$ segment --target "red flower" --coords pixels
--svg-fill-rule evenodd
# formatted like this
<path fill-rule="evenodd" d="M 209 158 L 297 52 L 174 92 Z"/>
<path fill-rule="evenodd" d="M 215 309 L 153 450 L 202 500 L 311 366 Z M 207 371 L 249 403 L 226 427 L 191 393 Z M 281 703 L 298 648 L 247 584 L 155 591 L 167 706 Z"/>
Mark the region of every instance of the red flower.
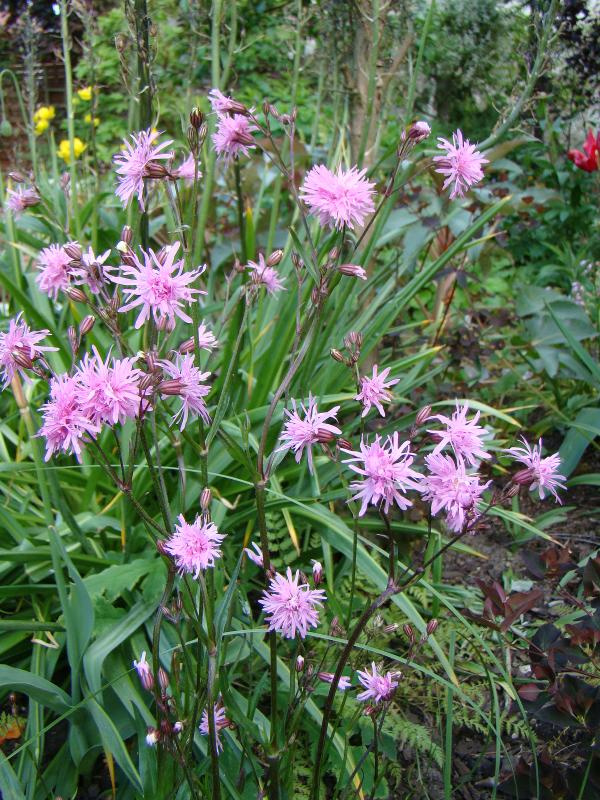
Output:
<path fill-rule="evenodd" d="M 575 165 L 575 166 L 588 172 L 592 172 L 598 170 L 600 157 L 600 131 L 595 139 L 593 132 L 590 129 L 583 147 L 584 153 L 578 150 L 573 149 L 568 151 L 567 156 Z"/>

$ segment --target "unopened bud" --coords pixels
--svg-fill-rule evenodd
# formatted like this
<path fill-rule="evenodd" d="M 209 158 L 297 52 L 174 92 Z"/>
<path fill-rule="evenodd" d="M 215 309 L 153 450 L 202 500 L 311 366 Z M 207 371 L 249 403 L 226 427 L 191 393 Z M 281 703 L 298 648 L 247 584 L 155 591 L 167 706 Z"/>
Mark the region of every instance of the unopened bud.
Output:
<path fill-rule="evenodd" d="M 280 121 L 282 125 L 289 125 L 292 121 L 294 118 L 294 116 L 286 113 L 280 115 L 279 120 Z"/>
<path fill-rule="evenodd" d="M 153 179 L 161 179 L 171 176 L 169 171 L 164 165 L 154 162 L 150 162 L 152 163 L 147 164 L 144 171 L 144 176 Z"/>
<path fill-rule="evenodd" d="M 337 268 L 340 273 L 347 276 L 354 277 L 358 278 L 362 280 L 367 280 L 367 274 L 365 270 L 358 265 L 344 264 Z"/>
<path fill-rule="evenodd" d="M 531 468 L 526 468 L 519 471 L 514 475 L 512 477 L 512 482 L 520 486 L 529 486 L 533 483 L 535 478 L 533 472 Z"/>
<path fill-rule="evenodd" d="M 330 355 L 334 360 L 338 362 L 343 363 L 345 362 L 345 359 L 343 355 L 339 350 L 335 349 L 331 349 L 330 351 Z"/>
<path fill-rule="evenodd" d="M 317 431 L 317 441 L 322 444 L 327 444 L 331 442 L 335 439 L 335 435 L 330 431 L 325 428 L 319 428 Z"/>
<path fill-rule="evenodd" d="M 189 354 L 195 350 L 195 343 L 193 337 L 186 340 L 180 345 L 178 349 L 181 354 Z"/>
<path fill-rule="evenodd" d="M 19 367 L 23 369 L 33 369 L 33 362 L 29 353 L 21 347 L 15 347 L 11 353 L 12 357 Z"/>
<path fill-rule="evenodd" d="M 87 315 L 82 321 L 79 328 L 79 333 L 81 337 L 86 335 L 93 329 L 95 322 L 95 317 L 92 315 Z"/>
<path fill-rule="evenodd" d="M 212 495 L 211 491 L 209 487 L 205 487 L 202 491 L 200 498 L 200 506 L 203 511 L 207 511 L 210 507 L 212 499 Z"/>
<path fill-rule="evenodd" d="M 320 562 L 316 561 L 317 560 L 312 560 L 313 568 L 312 566 L 313 579 L 315 586 L 319 585 L 321 583 L 323 574 L 323 568 Z"/>
<path fill-rule="evenodd" d="M 184 725 L 182 721 L 176 721 L 173 725 L 173 733 L 178 734 L 182 732 L 184 728 Z"/>
<path fill-rule="evenodd" d="M 199 130 L 204 121 L 205 117 L 204 113 L 197 107 L 194 107 L 190 113 L 189 120 L 191 126 L 197 131 Z"/>
<path fill-rule="evenodd" d="M 299 255 L 299 254 L 294 251 L 292 251 L 291 258 L 293 266 L 297 269 L 301 269 L 303 265 L 303 261 Z"/>
<path fill-rule="evenodd" d="M 82 256 L 82 249 L 78 242 L 75 241 L 65 244 L 63 248 L 65 253 L 68 255 L 70 259 L 76 261 L 80 261 Z"/>
<path fill-rule="evenodd" d="M 503 495 L 505 499 L 510 499 L 514 497 L 519 493 L 520 489 L 520 485 L 515 483 L 511 483 L 504 491 Z"/>
<path fill-rule="evenodd" d="M 295 668 L 297 672 L 302 672 L 304 668 L 304 663 L 305 663 L 304 659 L 302 655 L 298 655 L 296 659 Z"/>
<path fill-rule="evenodd" d="M 161 688 L 163 692 L 167 692 L 166 691 L 169 685 L 169 678 L 168 674 L 165 669 L 161 666 L 158 671 L 158 681 Z"/>
<path fill-rule="evenodd" d="M 319 301 L 320 295 L 319 289 L 317 287 L 313 287 L 312 291 L 311 292 L 311 302 L 313 305 L 317 305 Z"/>
<path fill-rule="evenodd" d="M 165 544 L 166 546 L 166 541 L 158 539 L 156 543 L 156 548 L 159 554 L 168 558 L 170 558 L 170 555 L 166 549 Z"/>
<path fill-rule="evenodd" d="M 340 448 L 346 450 L 350 450 L 352 449 L 352 445 L 350 441 L 344 438 L 340 437 L 339 439 L 338 437 L 338 444 Z"/>
<path fill-rule="evenodd" d="M 429 136 L 431 132 L 431 129 L 428 123 L 424 121 L 416 121 L 410 128 L 407 135 L 408 138 L 416 143 L 420 142 Z"/>
<path fill-rule="evenodd" d="M 190 125 L 187 130 L 187 139 L 190 150 L 194 153 L 196 152 L 199 143 L 198 138 L 198 132 L 196 128 Z"/>
<path fill-rule="evenodd" d="M 80 289 L 76 287 L 70 287 L 66 289 L 66 293 L 69 298 L 74 301 L 83 303 L 87 303 L 88 299 L 85 293 Z"/>
<path fill-rule="evenodd" d="M 335 246 L 329 251 L 328 258 L 329 261 L 335 262 L 339 256 L 340 252 L 340 251 L 339 247 Z"/>
<path fill-rule="evenodd" d="M 75 356 L 79 349 L 80 343 L 78 335 L 74 326 L 69 326 L 67 332 L 68 338 L 72 352 Z"/>
<path fill-rule="evenodd" d="M 61 188 L 64 192 L 68 191 L 70 184 L 70 176 L 69 172 L 64 171 L 61 175 L 60 180 L 60 184 Z"/>
<path fill-rule="evenodd" d="M 386 635 L 390 635 L 395 633 L 398 629 L 400 624 L 396 623 L 391 623 L 393 624 L 386 625 L 383 627 L 383 631 Z"/>
<path fill-rule="evenodd" d="M 27 179 L 26 178 L 21 172 L 17 171 L 12 171 L 8 173 L 9 178 L 10 178 L 16 183 L 25 183 Z"/>
<path fill-rule="evenodd" d="M 234 141 L 240 144 L 248 146 L 254 146 L 254 139 L 252 135 L 244 131 L 236 131 L 233 138 Z"/>
<path fill-rule="evenodd" d="M 132 241 L 133 237 L 133 231 L 131 227 L 126 225 L 122 228 L 121 235 L 121 241 L 128 245 L 130 245 Z"/>
<path fill-rule="evenodd" d="M 175 319 L 167 316 L 160 316 L 156 322 L 156 326 L 157 330 L 161 331 L 170 332 L 174 330 L 175 326 Z"/>
<path fill-rule="evenodd" d="M 208 131 L 208 126 L 206 122 L 203 122 L 198 132 L 199 146 L 201 146 L 206 138 Z"/>
<path fill-rule="evenodd" d="M 410 624 L 407 623 L 403 625 L 403 631 L 405 635 L 411 644 L 413 643 L 415 638 L 414 634 L 414 630 Z"/>
<path fill-rule="evenodd" d="M 432 409 L 430 405 L 427 405 L 420 409 L 416 416 L 415 423 L 417 426 L 421 426 L 430 418 Z"/>
<path fill-rule="evenodd" d="M 438 627 L 438 620 L 434 618 L 429 621 L 426 627 L 426 632 L 428 636 L 432 636 L 434 634 Z"/>
<path fill-rule="evenodd" d="M 271 253 L 266 261 L 266 265 L 269 267 L 275 267 L 280 263 L 282 259 L 284 254 L 282 249 L 277 249 Z"/>
<path fill-rule="evenodd" d="M 185 383 L 180 379 L 170 379 L 172 380 L 161 381 L 157 387 L 160 394 L 168 396 L 180 396 L 185 388 Z"/>

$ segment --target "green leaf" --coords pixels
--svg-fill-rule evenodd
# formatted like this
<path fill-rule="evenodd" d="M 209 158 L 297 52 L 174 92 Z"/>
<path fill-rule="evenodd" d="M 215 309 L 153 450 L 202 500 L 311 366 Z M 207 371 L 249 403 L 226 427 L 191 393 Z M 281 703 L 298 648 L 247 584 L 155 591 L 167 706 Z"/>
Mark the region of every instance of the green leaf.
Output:
<path fill-rule="evenodd" d="M 2 796 L 3 800 L 26 800 L 19 781 L 7 758 L 0 748 L 0 787 L 2 790 Z"/>
<path fill-rule="evenodd" d="M 105 751 L 110 753 L 117 762 L 131 783 L 135 786 L 138 791 L 142 792 L 142 783 L 139 774 L 130 758 L 128 750 L 115 725 L 111 719 L 101 707 L 92 697 L 86 701 L 85 705 L 91 714 L 100 734 Z"/>
<path fill-rule="evenodd" d="M 70 698 L 62 689 L 49 681 L 28 671 L 0 664 L 0 689 L 26 694 L 42 705 L 60 714 L 70 711 L 72 707 Z"/>
<path fill-rule="evenodd" d="M 588 408 L 580 410 L 565 437 L 559 451 L 561 461 L 560 471 L 566 478 L 574 471 L 588 446 L 597 434 L 593 431 L 600 428 L 600 408 Z"/>

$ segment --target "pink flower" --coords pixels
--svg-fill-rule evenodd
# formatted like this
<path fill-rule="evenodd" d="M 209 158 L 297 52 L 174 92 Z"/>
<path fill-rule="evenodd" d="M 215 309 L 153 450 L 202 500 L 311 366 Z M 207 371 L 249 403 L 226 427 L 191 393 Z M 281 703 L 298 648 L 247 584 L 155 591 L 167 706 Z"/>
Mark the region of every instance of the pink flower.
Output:
<path fill-rule="evenodd" d="M 223 748 L 219 735 L 219 732 L 223 729 L 230 727 L 231 723 L 226 717 L 226 713 L 221 701 L 219 700 L 214 707 L 214 724 L 216 739 L 216 747 L 217 753 L 222 752 Z M 204 709 L 199 727 L 200 734 L 204 736 L 209 736 L 209 728 L 208 709 Z"/>
<path fill-rule="evenodd" d="M 38 435 L 45 437 L 46 441 L 46 451 L 45 458 L 47 462 L 55 452 L 61 450 L 66 453 L 73 452 L 79 461 L 81 456 L 81 445 L 83 438 L 86 434 L 93 436 L 100 431 L 100 427 L 91 420 L 82 409 L 80 403 L 81 392 L 77 381 L 66 374 L 62 374 L 50 380 L 50 400 L 40 410 L 43 416 L 43 422 Z"/>
<path fill-rule="evenodd" d="M 247 266 L 251 273 L 251 279 L 252 283 L 259 286 L 263 284 L 269 294 L 273 294 L 285 288 L 277 270 L 267 265 L 263 253 L 259 254 L 259 263 L 249 261 Z"/>
<path fill-rule="evenodd" d="M 195 180 L 196 172 L 196 160 L 193 154 L 189 153 L 185 160 L 181 164 L 173 173 L 175 177 L 183 179 L 187 182 L 192 182 Z M 203 176 L 201 172 L 198 168 L 198 179 Z"/>
<path fill-rule="evenodd" d="M 198 337 L 199 347 L 210 352 L 218 345 L 218 341 L 210 329 L 206 325 L 205 323 L 201 323 L 198 329 Z M 179 346 L 179 353 L 187 353 L 195 351 L 195 344 L 194 337 L 190 337 Z"/>
<path fill-rule="evenodd" d="M 545 499 L 545 490 L 547 490 L 562 504 L 556 489 L 567 489 L 562 482 L 567 478 L 558 472 L 561 461 L 559 452 L 545 458 L 541 458 L 542 448 L 542 439 L 540 438 L 538 444 L 531 447 L 524 437 L 522 437 L 523 447 L 516 447 L 505 450 L 530 471 L 531 483 L 531 489 L 538 489 L 540 499 Z"/>
<path fill-rule="evenodd" d="M 39 288 L 50 297 L 56 300 L 60 290 L 66 290 L 69 286 L 71 270 L 69 266 L 71 259 L 64 250 L 64 247 L 58 244 L 51 244 L 50 246 L 41 250 L 39 256 L 39 260 L 37 266 L 41 273 L 36 278 Z"/>
<path fill-rule="evenodd" d="M 425 457 L 426 466 L 430 472 L 423 477 L 421 490 L 423 494 L 423 499 L 431 502 L 431 512 L 434 517 L 442 510 L 447 512 L 446 523 L 451 532 L 459 533 L 474 521 L 478 515 L 477 504 L 484 490 L 490 485 L 491 480 L 484 484 L 479 484 L 479 476 L 475 474 L 468 474 L 464 462 L 459 457 L 456 463 L 451 456 L 433 453 Z"/>
<path fill-rule="evenodd" d="M 303 199 L 312 213 L 316 215 L 323 226 L 328 226 L 341 230 L 345 225 L 352 230 L 355 224 L 362 226 L 366 215 L 374 210 L 373 196 L 375 184 L 365 179 L 366 169 L 360 170 L 356 167 L 343 171 L 341 165 L 335 174 L 324 165 L 316 165 L 309 171 L 301 188 Z"/>
<path fill-rule="evenodd" d="M 144 188 L 144 178 L 156 178 L 166 176 L 168 171 L 159 161 L 173 159 L 174 152 L 160 152 L 173 143 L 171 139 L 156 145 L 155 141 L 162 134 L 149 129 L 130 135 L 131 142 L 124 140 L 125 145 L 122 151 L 114 156 L 113 160 L 117 167 L 119 184 L 116 193 L 125 208 L 133 196 L 137 195 L 138 200 L 141 210 L 145 211 L 143 194 Z"/>
<path fill-rule="evenodd" d="M 372 672 L 357 670 L 357 674 L 360 682 L 366 690 L 357 695 L 357 700 L 364 702 L 372 700 L 376 703 L 390 699 L 398 685 L 397 673 L 393 672 L 389 672 L 384 675 L 379 673 L 375 662 L 372 662 Z"/>
<path fill-rule="evenodd" d="M 289 449 L 294 450 L 296 462 L 300 462 L 305 448 L 307 449 L 309 470 L 313 473 L 313 462 L 312 445 L 319 442 L 328 440 L 332 434 L 341 434 L 341 430 L 333 425 L 326 423 L 326 419 L 335 418 L 340 406 L 336 406 L 328 412 L 318 412 L 317 403 L 309 393 L 309 403 L 307 409 L 303 403 L 299 404 L 305 418 L 300 417 L 295 400 L 292 400 L 292 412 L 284 408 L 284 413 L 287 417 L 281 437 L 283 444 L 277 449 L 277 453 Z"/>
<path fill-rule="evenodd" d="M 16 318 L 10 320 L 8 332 L 0 332 L 0 372 L 2 376 L 4 389 L 10 383 L 16 371 L 23 371 L 25 362 L 30 362 L 33 367 L 33 361 L 44 351 L 55 351 L 59 348 L 48 346 L 42 346 L 37 344 L 50 334 L 48 330 L 32 331 L 22 319 L 22 313 L 19 313 Z"/>
<path fill-rule="evenodd" d="M 220 116 L 228 112 L 237 107 L 236 101 L 232 98 L 223 94 L 219 89 L 214 88 L 208 93 L 208 98 L 212 108 L 212 110 Z"/>
<path fill-rule="evenodd" d="M 249 548 L 244 548 L 244 552 L 251 561 L 261 568 L 265 567 L 264 566 L 262 550 L 260 548 L 257 544 L 252 542 L 251 547 L 255 549 L 253 550 Z"/>
<path fill-rule="evenodd" d="M 377 506 L 381 501 L 386 514 L 394 502 L 403 510 L 413 505 L 404 495 L 409 489 L 419 489 L 420 475 L 410 468 L 414 460 L 414 455 L 410 450 L 410 442 L 406 441 L 399 445 L 397 432 L 381 443 L 381 437 L 377 435 L 374 442 L 369 445 L 361 438 L 360 451 L 342 450 L 353 457 L 343 461 L 350 464 L 351 470 L 365 477 L 363 481 L 350 483 L 350 489 L 357 492 L 351 499 L 358 499 L 362 502 L 359 516 L 365 515 L 369 503 Z M 350 462 L 364 462 L 361 468 Z"/>
<path fill-rule="evenodd" d="M 193 574 L 196 579 L 201 571 L 214 567 L 214 560 L 222 555 L 219 547 L 226 534 L 219 534 L 217 526 L 213 523 L 205 521 L 198 515 L 192 524 L 188 524 L 181 513 L 178 518 L 179 522 L 175 527 L 174 533 L 164 544 L 164 548 L 173 558 L 178 569 L 181 574 L 185 572 Z"/>
<path fill-rule="evenodd" d="M 344 676 L 341 676 L 338 683 L 337 688 L 338 691 L 344 691 L 352 686 L 351 682 L 349 678 Z M 318 672 L 318 678 L 323 681 L 327 683 L 332 684 L 335 676 L 333 673 L 323 672 Z"/>
<path fill-rule="evenodd" d="M 6 204 L 15 217 L 19 215 L 29 207 L 37 205 L 40 201 L 40 197 L 35 189 L 18 186 L 16 190 L 8 189 Z"/>
<path fill-rule="evenodd" d="M 468 140 L 463 140 L 463 133 L 458 129 L 452 136 L 452 143 L 442 137 L 438 137 L 438 148 L 446 151 L 444 155 L 434 156 L 433 161 L 440 165 L 434 170 L 442 175 L 447 176 L 442 188 L 444 189 L 453 183 L 450 195 L 451 200 L 457 196 L 462 197 L 469 188 L 483 179 L 482 165 L 489 162 Z"/>
<path fill-rule="evenodd" d="M 194 354 L 177 355 L 175 364 L 168 361 L 161 361 L 161 365 L 164 370 L 178 385 L 178 391 L 160 392 L 164 396 L 175 394 L 181 398 L 181 407 L 173 418 L 173 422 L 181 421 L 180 430 L 184 430 L 187 423 L 189 414 L 199 415 L 206 424 L 210 423 L 210 419 L 204 398 L 210 391 L 210 387 L 203 382 L 210 376 L 211 372 L 202 372 L 198 367 L 194 366 Z"/>
<path fill-rule="evenodd" d="M 483 449 L 482 437 L 486 434 L 486 430 L 477 424 L 481 413 L 477 411 L 473 419 L 467 421 L 467 414 L 469 410 L 469 403 L 462 405 L 457 400 L 456 410 L 451 417 L 439 414 L 429 417 L 439 421 L 447 427 L 444 431 L 427 430 L 438 443 L 432 454 L 438 454 L 447 444 L 452 447 L 456 456 L 465 459 L 470 465 L 474 465 L 478 459 L 488 459 L 492 456 Z"/>
<path fill-rule="evenodd" d="M 241 152 L 245 157 L 249 157 L 249 148 L 255 147 L 252 132 L 257 130 L 256 125 L 251 124 L 247 117 L 240 114 L 235 114 L 231 116 L 219 116 L 217 128 L 213 136 L 214 151 L 228 164 L 234 157 L 238 157 Z"/>
<path fill-rule="evenodd" d="M 150 666 L 146 659 L 146 651 L 143 651 L 139 662 L 136 660 L 133 661 L 133 665 L 137 672 L 143 687 L 148 691 L 152 690 L 154 683 L 154 679 L 151 667 Z"/>
<path fill-rule="evenodd" d="M 84 285 L 88 287 L 93 294 L 98 294 L 106 282 L 107 274 L 103 265 L 111 254 L 110 248 L 101 255 L 96 256 L 90 246 L 87 252 L 82 253 L 81 260 L 83 267 L 71 269 L 71 274 L 76 285 Z"/>
<path fill-rule="evenodd" d="M 121 272 L 127 277 L 110 275 L 112 282 L 125 286 L 124 292 L 129 302 L 119 308 L 119 312 L 126 312 L 138 306 L 142 307 L 135 323 L 135 329 L 140 328 L 152 315 L 157 323 L 164 318 L 174 324 L 176 316 L 191 324 L 192 320 L 182 309 L 183 303 L 191 303 L 194 299 L 193 294 L 205 294 L 205 292 L 188 286 L 204 272 L 204 267 L 187 272 L 184 271 L 184 259 L 174 260 L 181 244 L 177 242 L 164 248 L 157 255 L 152 249 L 147 252 L 141 250 L 144 260 L 144 265 L 132 251 L 131 255 L 135 264 L 121 265 Z"/>
<path fill-rule="evenodd" d="M 386 416 L 381 402 L 391 402 L 392 398 L 391 393 L 386 389 L 398 383 L 400 379 L 395 379 L 385 382 L 390 371 L 390 368 L 386 368 L 378 375 L 378 366 L 374 364 L 372 377 L 361 376 L 361 390 L 355 399 L 363 403 L 363 411 L 361 416 L 365 417 L 373 404 L 382 416 Z"/>
<path fill-rule="evenodd" d="M 114 359 L 109 367 L 110 354 L 104 362 L 94 346 L 92 355 L 86 354 L 75 375 L 75 380 L 80 390 L 79 402 L 83 413 L 96 424 L 104 422 L 114 426 L 117 422 L 123 423 L 128 419 L 134 419 L 139 415 L 141 408 L 141 398 L 139 384 L 142 372 L 133 366 L 136 358 Z"/>
<path fill-rule="evenodd" d="M 310 627 L 317 627 L 319 621 L 316 606 L 322 606 L 325 599 L 325 594 L 323 590 L 311 590 L 308 584 L 299 584 L 300 573 L 298 570 L 293 578 L 291 570 L 288 566 L 285 577 L 277 573 L 270 581 L 269 590 L 264 592 L 263 598 L 258 601 L 263 606 L 270 631 L 278 631 L 286 638 L 295 638 L 297 631 L 301 638 L 305 638 Z"/>

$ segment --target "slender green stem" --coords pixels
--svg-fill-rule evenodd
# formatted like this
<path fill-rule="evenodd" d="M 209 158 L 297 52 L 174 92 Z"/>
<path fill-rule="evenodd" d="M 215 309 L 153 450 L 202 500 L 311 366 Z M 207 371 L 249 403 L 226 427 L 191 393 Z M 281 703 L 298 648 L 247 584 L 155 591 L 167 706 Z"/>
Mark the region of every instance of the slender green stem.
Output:
<path fill-rule="evenodd" d="M 213 800 L 220 800 L 220 780 L 217 741 L 217 733 L 215 721 L 215 716 L 217 661 L 218 654 L 214 621 L 214 586 L 207 587 L 203 572 L 199 574 L 199 578 L 204 598 L 208 638 L 208 663 L 207 686 L 207 710 L 209 734 L 209 746 L 211 762 L 212 796 Z"/>
<path fill-rule="evenodd" d="M 236 190 L 238 221 L 240 241 L 240 251 L 242 264 L 246 264 L 248 256 L 247 252 L 246 241 L 244 200 L 243 198 L 241 182 L 241 170 L 239 161 L 236 157 L 234 164 L 234 170 Z"/>
<path fill-rule="evenodd" d="M 76 160 L 74 144 L 74 116 L 73 93 L 73 79 L 71 63 L 71 43 L 68 24 L 68 11 L 67 0 L 60 0 L 61 31 L 65 80 L 67 123 L 67 128 L 70 154 L 69 163 L 70 182 L 69 193 L 70 218 L 74 227 L 75 238 L 79 239 L 81 234 L 78 209 Z"/>

